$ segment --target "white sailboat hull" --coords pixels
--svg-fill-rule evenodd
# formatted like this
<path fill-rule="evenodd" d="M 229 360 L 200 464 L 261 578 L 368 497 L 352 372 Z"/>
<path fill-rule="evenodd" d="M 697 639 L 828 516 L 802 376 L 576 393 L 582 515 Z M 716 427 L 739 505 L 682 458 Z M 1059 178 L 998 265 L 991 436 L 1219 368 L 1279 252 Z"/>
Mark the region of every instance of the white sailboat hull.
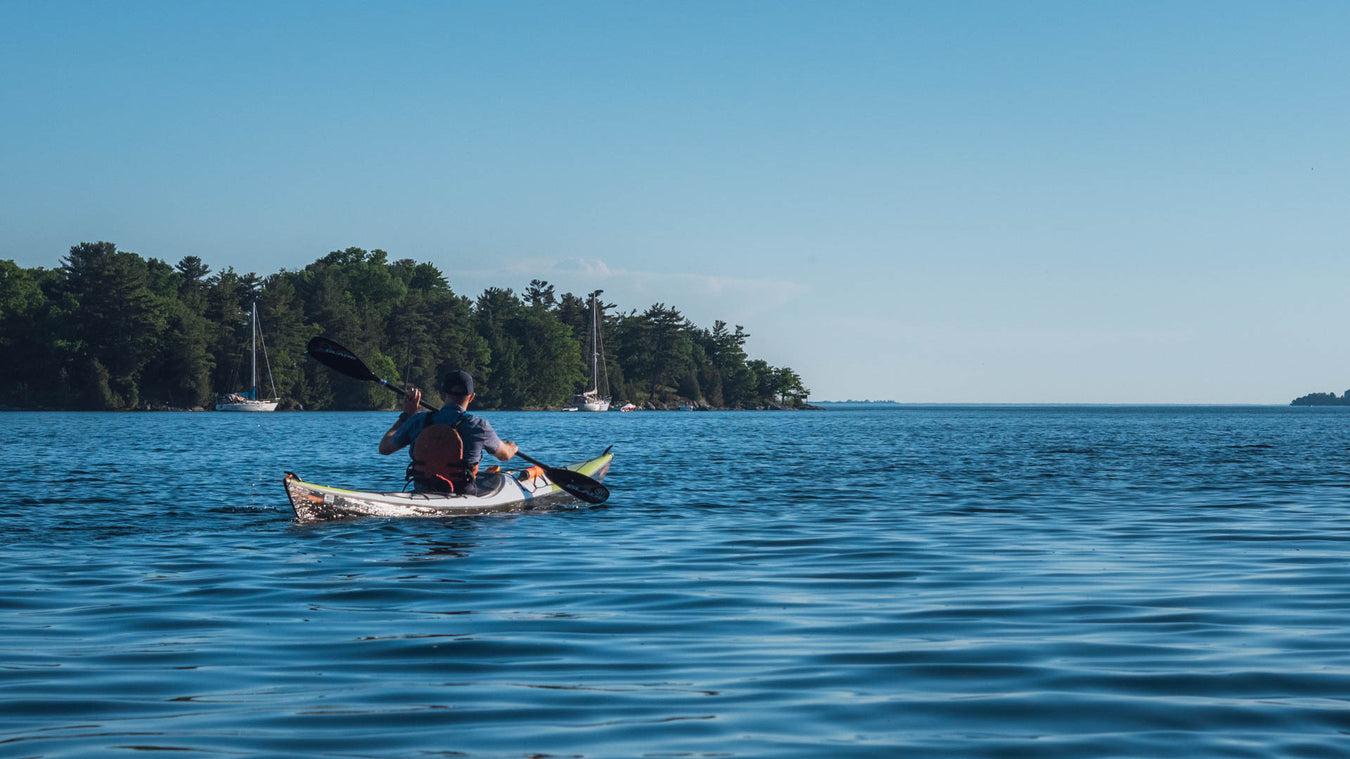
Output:
<path fill-rule="evenodd" d="M 279 402 L 275 400 L 246 400 L 239 402 L 216 403 L 215 410 L 219 411 L 242 412 L 272 412 L 276 410 Z"/>
<path fill-rule="evenodd" d="M 578 410 L 588 412 L 605 412 L 609 410 L 610 406 L 610 401 L 606 399 L 601 399 L 597 400 L 588 400 L 578 405 Z"/>

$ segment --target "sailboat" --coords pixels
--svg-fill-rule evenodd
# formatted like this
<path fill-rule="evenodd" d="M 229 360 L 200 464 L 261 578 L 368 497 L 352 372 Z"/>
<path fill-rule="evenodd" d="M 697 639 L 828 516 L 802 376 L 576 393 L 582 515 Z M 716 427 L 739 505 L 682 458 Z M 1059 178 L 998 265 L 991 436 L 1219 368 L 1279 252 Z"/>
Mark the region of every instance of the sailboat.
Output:
<path fill-rule="evenodd" d="M 590 333 L 592 374 L 590 388 L 574 397 L 573 403 L 576 410 L 590 412 L 603 412 L 609 410 L 611 401 L 604 361 L 600 319 L 599 315 L 598 296 L 604 291 L 598 290 L 590 294 L 591 316 L 591 329 Z"/>
<path fill-rule="evenodd" d="M 218 395 L 215 407 L 216 411 L 272 412 L 277 408 L 279 401 L 266 353 L 265 342 L 263 346 L 264 360 L 272 387 L 272 399 L 260 399 L 257 375 L 257 353 L 258 345 L 261 340 L 261 328 L 258 321 L 257 305 L 255 301 L 252 305 L 251 320 L 251 383 L 248 391 L 223 395 Z"/>

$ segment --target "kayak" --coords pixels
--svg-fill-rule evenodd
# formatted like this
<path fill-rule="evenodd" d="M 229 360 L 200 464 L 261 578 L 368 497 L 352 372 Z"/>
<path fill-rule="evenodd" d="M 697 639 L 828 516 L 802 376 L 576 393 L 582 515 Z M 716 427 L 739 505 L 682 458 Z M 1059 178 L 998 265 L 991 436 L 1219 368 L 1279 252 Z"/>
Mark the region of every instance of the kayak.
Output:
<path fill-rule="evenodd" d="M 402 491 L 398 492 L 374 492 L 350 490 L 308 483 L 292 472 L 287 472 L 283 482 L 297 521 L 314 522 L 362 516 L 387 517 L 446 517 L 521 510 L 570 502 L 576 498 L 549 480 L 543 467 L 532 466 L 522 471 L 503 471 L 483 474 L 476 480 L 481 493 L 472 495 Z M 598 481 L 602 480 L 609 469 L 613 454 L 607 451 L 588 461 L 560 468 L 577 472 Z"/>

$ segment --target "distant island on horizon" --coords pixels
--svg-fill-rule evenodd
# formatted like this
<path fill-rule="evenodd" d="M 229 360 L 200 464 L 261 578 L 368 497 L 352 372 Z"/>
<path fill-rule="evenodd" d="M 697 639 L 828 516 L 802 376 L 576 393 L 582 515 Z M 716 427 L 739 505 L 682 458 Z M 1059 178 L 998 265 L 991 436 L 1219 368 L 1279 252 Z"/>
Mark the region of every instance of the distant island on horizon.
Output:
<path fill-rule="evenodd" d="M 1316 393 L 1311 393 L 1297 398 L 1289 403 L 1293 406 L 1343 406 L 1350 405 L 1350 389 L 1338 397 L 1334 392 Z"/>

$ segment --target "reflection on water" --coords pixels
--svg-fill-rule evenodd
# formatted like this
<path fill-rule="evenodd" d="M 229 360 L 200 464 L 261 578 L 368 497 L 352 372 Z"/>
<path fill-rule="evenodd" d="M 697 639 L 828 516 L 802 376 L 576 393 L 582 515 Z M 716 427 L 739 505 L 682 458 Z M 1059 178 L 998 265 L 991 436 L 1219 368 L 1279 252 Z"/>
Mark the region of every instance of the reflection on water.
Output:
<path fill-rule="evenodd" d="M 1333 409 L 1235 408 L 903 407 L 794 414 L 492 414 L 493 424 L 550 464 L 582 459 L 614 443 L 613 498 L 606 506 L 436 520 L 358 520 L 303 526 L 292 523 L 279 478 L 288 469 L 318 482 L 373 488 L 398 487 L 402 465 L 373 451 L 387 414 L 277 414 L 258 419 L 218 414 L 1 414 L 0 540 L 0 756 L 79 757 L 137 751 L 323 756 L 1044 756 L 1341 756 L 1350 726 L 1350 596 L 1345 585 L 1350 415 Z"/>
<path fill-rule="evenodd" d="M 467 542 L 447 542 L 432 540 L 425 536 L 418 536 L 417 538 L 405 541 L 404 545 L 410 549 L 410 559 L 418 559 L 425 560 L 467 557 L 475 545 Z"/>

